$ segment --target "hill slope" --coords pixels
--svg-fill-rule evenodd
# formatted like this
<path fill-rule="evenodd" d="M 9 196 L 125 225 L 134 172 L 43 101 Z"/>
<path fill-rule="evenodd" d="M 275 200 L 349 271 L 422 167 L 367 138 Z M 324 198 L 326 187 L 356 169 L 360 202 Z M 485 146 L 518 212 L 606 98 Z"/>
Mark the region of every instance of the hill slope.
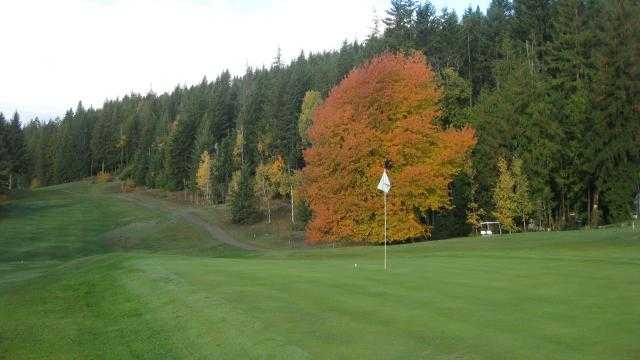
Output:
<path fill-rule="evenodd" d="M 175 203 L 154 208 L 122 197 L 111 186 L 80 183 L 39 190 L 7 206 L 8 216 L 0 221 L 0 358 L 350 358 L 449 358 L 631 359 L 640 356 L 639 331 L 640 309 L 637 300 L 640 296 L 640 234 L 623 229 L 528 234 L 487 239 L 472 238 L 390 247 L 390 272 L 382 271 L 382 248 L 367 248 L 246 251 L 212 238 L 207 230 L 174 214 L 186 210 Z"/>

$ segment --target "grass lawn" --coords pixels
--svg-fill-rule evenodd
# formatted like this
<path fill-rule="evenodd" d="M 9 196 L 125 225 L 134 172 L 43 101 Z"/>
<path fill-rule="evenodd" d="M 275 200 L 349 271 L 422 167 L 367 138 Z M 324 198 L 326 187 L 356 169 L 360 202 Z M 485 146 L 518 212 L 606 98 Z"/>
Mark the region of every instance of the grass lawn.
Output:
<path fill-rule="evenodd" d="M 390 271 L 382 271 L 382 247 L 253 251 L 242 251 L 217 242 L 203 231 L 166 212 L 149 209 L 124 199 L 108 185 L 77 184 L 41 189 L 4 207 L 0 221 L 0 359 L 187 358 L 296 358 L 557 359 L 639 359 L 640 351 L 640 233 L 618 228 L 604 230 L 524 234 L 487 239 L 469 238 L 389 247 Z"/>

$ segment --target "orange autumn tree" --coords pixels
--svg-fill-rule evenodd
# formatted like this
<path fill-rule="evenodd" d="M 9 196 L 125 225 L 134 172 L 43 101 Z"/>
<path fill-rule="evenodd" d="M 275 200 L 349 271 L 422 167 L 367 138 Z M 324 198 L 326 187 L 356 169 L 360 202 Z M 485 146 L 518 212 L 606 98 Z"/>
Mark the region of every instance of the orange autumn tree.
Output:
<path fill-rule="evenodd" d="M 418 53 L 407 55 L 386 53 L 376 58 L 367 64 L 351 72 L 330 94 L 323 104 L 317 108 L 314 122 L 308 133 L 312 146 L 304 152 L 306 166 L 303 170 L 304 194 L 313 212 L 312 218 L 307 227 L 306 240 L 312 243 L 342 241 L 363 241 L 375 243 L 383 241 L 383 196 L 376 188 L 386 160 L 390 164 L 388 171 L 392 184 L 388 199 L 389 240 L 396 242 L 429 234 L 430 229 L 420 221 L 420 214 L 450 206 L 448 187 L 454 176 L 462 169 L 475 142 L 475 132 L 471 128 L 442 130 L 433 121 L 440 113 L 439 103 L 442 95 L 433 72 L 422 55 Z"/>

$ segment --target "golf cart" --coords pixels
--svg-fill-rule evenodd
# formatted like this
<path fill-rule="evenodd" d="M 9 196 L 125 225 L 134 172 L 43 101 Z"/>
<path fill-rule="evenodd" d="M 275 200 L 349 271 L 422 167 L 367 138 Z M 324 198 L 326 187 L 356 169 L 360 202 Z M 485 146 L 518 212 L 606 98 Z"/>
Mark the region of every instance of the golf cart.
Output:
<path fill-rule="evenodd" d="M 481 230 L 480 232 L 482 236 L 492 236 L 495 232 L 497 226 L 498 234 L 502 235 L 500 222 L 494 221 L 488 221 L 486 222 L 481 222 L 480 225 Z"/>

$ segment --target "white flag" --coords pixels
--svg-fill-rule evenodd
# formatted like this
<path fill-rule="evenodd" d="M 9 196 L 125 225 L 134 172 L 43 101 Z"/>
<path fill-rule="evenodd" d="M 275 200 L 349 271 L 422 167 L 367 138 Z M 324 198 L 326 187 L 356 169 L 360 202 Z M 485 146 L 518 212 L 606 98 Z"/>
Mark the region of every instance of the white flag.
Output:
<path fill-rule="evenodd" d="M 391 185 L 389 177 L 387 176 L 386 169 L 384 169 L 382 176 L 378 185 L 377 188 L 378 189 L 386 193 L 388 193 L 391 187 Z"/>

